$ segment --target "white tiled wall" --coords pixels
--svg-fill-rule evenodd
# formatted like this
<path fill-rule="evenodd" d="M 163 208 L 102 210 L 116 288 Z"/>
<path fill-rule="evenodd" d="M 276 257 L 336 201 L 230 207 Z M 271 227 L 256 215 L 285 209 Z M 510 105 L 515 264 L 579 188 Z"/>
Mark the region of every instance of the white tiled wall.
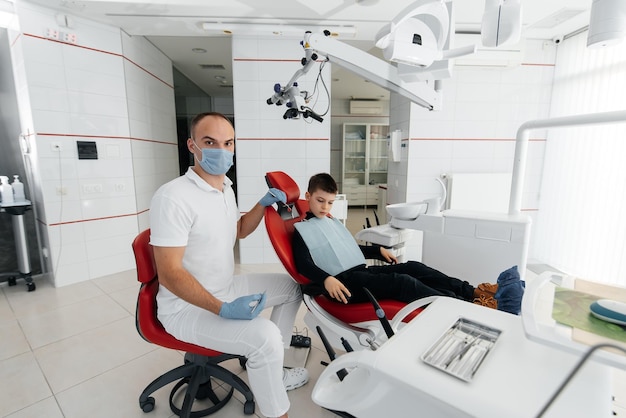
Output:
<path fill-rule="evenodd" d="M 138 230 L 148 227 L 147 214 L 150 198 L 158 186 L 178 175 L 174 98 L 171 62 L 143 37 L 131 37 L 118 29 L 79 18 L 74 18 L 75 26 L 71 29 L 59 27 L 55 18 L 55 11 L 25 3 L 18 3 L 18 15 L 21 25 L 19 33 L 13 33 L 12 56 L 18 91 L 22 129 L 30 142 L 30 156 L 34 185 L 31 199 L 35 202 L 42 244 L 45 249 L 47 269 L 55 278 L 55 285 L 61 286 L 134 268 L 134 261 L 130 245 Z M 79 160 L 76 141 L 94 141 L 98 151 L 98 160 Z M 70 44 L 48 39 L 46 33 L 48 28 L 77 34 L 77 44 Z"/>
<path fill-rule="evenodd" d="M 318 172 L 330 170 L 330 117 L 320 123 L 310 119 L 284 120 L 282 116 L 286 107 L 268 106 L 265 101 L 273 94 L 274 83 L 286 84 L 301 66 L 300 59 L 305 54 L 297 39 L 284 40 L 233 37 L 234 106 L 237 132 L 237 174 L 238 202 L 241 211 L 246 212 L 261 198 L 267 189 L 264 178 L 267 171 L 284 171 L 295 179 L 303 193 L 310 176 Z M 239 242 L 241 264 L 278 262 L 262 225 L 253 234 Z M 307 75 L 298 80 L 300 89 L 312 91 L 318 68 L 314 67 Z M 329 102 L 327 97 L 320 95 L 316 103 L 316 108 L 324 109 Z M 330 69 L 328 64 L 323 71 L 324 80 L 330 80 Z"/>

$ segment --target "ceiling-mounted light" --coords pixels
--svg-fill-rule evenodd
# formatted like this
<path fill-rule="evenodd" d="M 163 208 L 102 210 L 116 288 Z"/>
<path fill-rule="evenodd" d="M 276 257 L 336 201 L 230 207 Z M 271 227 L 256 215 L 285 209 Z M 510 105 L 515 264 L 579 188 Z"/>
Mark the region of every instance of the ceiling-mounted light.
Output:
<path fill-rule="evenodd" d="M 621 42 L 626 36 L 626 1 L 622 0 L 593 0 L 592 4 L 589 28 L 588 33 L 587 46 L 593 48 L 614 45 Z"/>
<path fill-rule="evenodd" d="M 343 38 L 353 38 L 356 34 L 356 28 L 353 26 L 339 26 L 309 25 L 289 25 L 266 23 L 232 23 L 210 22 L 203 22 L 202 27 L 205 31 L 225 34 L 230 35 L 234 34 L 247 35 L 257 35 L 295 37 L 302 37 L 306 31 L 317 32 L 329 31 L 331 36 Z"/>
<path fill-rule="evenodd" d="M 220 80 L 225 80 L 226 78 L 226 77 L 221 75 L 218 75 L 214 76 L 215 79 Z"/>
<path fill-rule="evenodd" d="M 207 51 L 206 49 L 202 48 L 192 48 L 192 52 L 197 53 L 206 53 Z"/>

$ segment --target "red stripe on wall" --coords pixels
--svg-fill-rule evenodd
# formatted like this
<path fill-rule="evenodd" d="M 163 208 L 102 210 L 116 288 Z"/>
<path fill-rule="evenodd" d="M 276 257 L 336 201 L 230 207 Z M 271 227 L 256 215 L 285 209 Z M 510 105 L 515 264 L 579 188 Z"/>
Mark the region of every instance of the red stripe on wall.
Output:
<path fill-rule="evenodd" d="M 49 224 L 47 225 L 51 227 L 56 226 L 67 225 L 80 223 L 87 222 L 103 220 L 122 218 L 132 216 L 136 216 L 149 210 L 147 208 L 146 210 L 133 214 L 128 214 L 111 216 L 105 217 L 86 219 L 71 221 L 61 222 Z"/>
<path fill-rule="evenodd" d="M 172 145 L 177 146 L 177 143 L 172 143 L 164 141 L 149 139 L 133 137 L 118 136 L 96 135 L 67 134 L 59 133 L 38 133 L 34 134 L 30 134 L 28 135 L 51 136 L 76 137 L 83 138 L 92 138 L 115 139 L 124 139 L 131 140 L 148 142 L 157 143 L 168 145 Z"/>
<path fill-rule="evenodd" d="M 76 44 L 73 44 L 53 39 L 47 38 L 42 36 L 26 33 L 24 33 L 24 36 L 45 40 L 51 42 L 60 43 L 66 45 L 80 48 L 102 53 L 120 57 L 126 60 L 140 69 L 153 77 L 172 89 L 174 88 L 173 86 L 133 61 L 126 57 L 121 54 L 94 48 Z"/>
<path fill-rule="evenodd" d="M 14 45 L 20 37 L 21 35 L 21 33 L 19 33 L 13 40 L 10 45 L 10 47 L 13 47 Z"/>

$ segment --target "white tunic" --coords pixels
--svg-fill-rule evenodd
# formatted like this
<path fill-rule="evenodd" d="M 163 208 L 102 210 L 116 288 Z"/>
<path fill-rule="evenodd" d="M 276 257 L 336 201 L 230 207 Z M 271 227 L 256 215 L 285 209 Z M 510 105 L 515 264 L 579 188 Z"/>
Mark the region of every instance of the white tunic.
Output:
<path fill-rule="evenodd" d="M 151 245 L 163 247 L 186 247 L 183 259 L 183 266 L 211 293 L 218 299 L 229 301 L 233 299 L 232 288 L 234 269 L 234 247 L 237 237 L 237 223 L 241 215 L 237 206 L 231 180 L 225 177 L 223 192 L 210 186 L 190 168 L 185 175 L 175 179 L 160 187 L 153 197 L 150 211 Z M 180 311 L 187 303 L 173 294 L 163 286 L 160 285 L 157 300 L 160 314 L 170 314 Z"/>

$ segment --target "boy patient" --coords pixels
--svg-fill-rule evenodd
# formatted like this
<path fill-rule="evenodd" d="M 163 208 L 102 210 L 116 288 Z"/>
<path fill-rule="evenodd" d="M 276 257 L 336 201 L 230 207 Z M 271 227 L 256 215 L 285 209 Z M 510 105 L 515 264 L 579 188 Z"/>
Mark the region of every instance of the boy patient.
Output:
<path fill-rule="evenodd" d="M 369 300 L 363 288 L 367 288 L 377 299 L 392 299 L 408 303 L 427 296 L 448 296 L 519 315 L 524 285 L 515 266 L 500 274 L 496 283 L 483 283 L 475 287 L 467 282 L 446 275 L 419 262 L 413 261 L 398 263 L 394 254 L 380 245 L 360 246 L 340 221 L 328 216 L 330 212 L 338 190 L 335 180 L 328 173 L 319 173 L 310 178 L 305 198 L 310 205 L 305 220 L 296 223 L 292 244 L 296 267 L 299 273 L 311 280 L 312 284 L 305 287 L 304 292 L 315 295 L 324 293 L 340 303 L 364 302 Z M 379 259 L 391 264 L 367 267 L 365 259 Z"/>

